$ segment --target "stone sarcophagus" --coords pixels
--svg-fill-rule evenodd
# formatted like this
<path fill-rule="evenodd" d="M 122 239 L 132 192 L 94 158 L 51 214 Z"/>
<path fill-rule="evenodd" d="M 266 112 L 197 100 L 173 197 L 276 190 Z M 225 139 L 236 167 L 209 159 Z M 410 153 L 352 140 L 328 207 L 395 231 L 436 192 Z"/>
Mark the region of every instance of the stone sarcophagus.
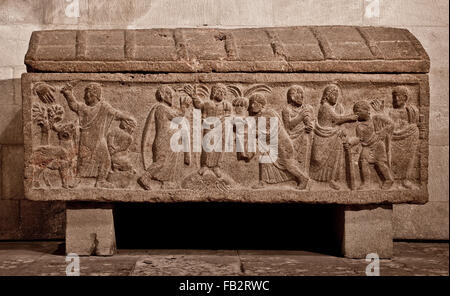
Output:
<path fill-rule="evenodd" d="M 392 203 L 427 203 L 429 88 L 428 81 L 429 59 L 421 44 L 405 29 L 366 27 L 286 27 L 251 29 L 174 29 L 88 31 L 41 31 L 33 33 L 25 61 L 29 73 L 22 75 L 23 111 L 25 146 L 25 192 L 27 198 L 40 201 L 62 200 L 68 202 L 67 219 L 67 251 L 87 255 L 91 254 L 110 255 L 115 249 L 111 206 L 112 202 L 218 202 L 335 204 L 338 213 L 343 254 L 350 257 L 364 257 L 372 251 L 389 258 L 392 254 Z"/>

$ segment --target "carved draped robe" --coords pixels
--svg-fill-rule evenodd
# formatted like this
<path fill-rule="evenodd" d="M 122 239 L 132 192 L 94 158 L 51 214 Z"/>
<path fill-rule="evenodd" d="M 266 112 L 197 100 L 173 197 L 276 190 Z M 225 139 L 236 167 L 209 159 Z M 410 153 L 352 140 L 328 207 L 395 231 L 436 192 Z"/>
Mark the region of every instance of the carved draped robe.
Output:
<path fill-rule="evenodd" d="M 419 139 L 419 130 L 418 126 L 419 120 L 418 115 L 419 113 L 416 107 L 411 105 L 407 105 L 401 109 L 392 109 L 390 112 L 390 116 L 394 123 L 394 130 L 391 137 L 390 147 L 391 151 L 391 159 L 389 159 L 395 179 L 403 179 L 414 180 L 415 176 L 414 167 L 417 160 L 417 151 Z"/>
<path fill-rule="evenodd" d="M 175 152 L 171 149 L 170 142 L 171 137 L 177 131 L 174 129 L 170 129 L 170 124 L 171 120 L 179 115 L 178 112 L 169 106 L 162 103 L 156 103 L 151 109 L 144 130 L 144 136 L 142 146 L 142 151 L 144 159 L 144 166 L 147 172 L 145 177 L 164 182 L 166 181 L 171 182 L 175 181 L 177 168 L 181 153 L 179 152 Z M 149 151 L 146 151 L 147 142 L 150 138 L 150 135 L 153 131 L 153 125 L 154 127 L 154 139 L 151 147 L 152 157 L 152 162 L 147 166 L 146 156 Z"/>
<path fill-rule="evenodd" d="M 289 105 L 285 106 L 282 111 L 282 116 L 284 125 L 289 135 L 293 142 L 294 147 L 297 161 L 299 162 L 302 168 L 305 172 L 309 172 L 309 162 L 311 149 L 312 135 L 305 132 L 305 125 L 309 125 L 314 126 L 313 117 L 314 111 L 312 106 L 303 104 L 301 107 L 296 108 Z M 293 125 L 290 123 L 292 119 L 300 117 L 301 121 L 297 125 Z"/>
<path fill-rule="evenodd" d="M 331 106 L 326 102 L 320 105 L 318 116 L 318 120 L 315 124 L 313 142 L 311 150 L 310 167 L 309 175 L 314 180 L 323 182 L 336 181 L 339 179 L 339 168 L 343 166 L 344 156 L 343 144 L 341 139 L 342 131 L 339 126 L 333 123 L 333 118 L 339 116 L 341 112 L 335 106 Z M 318 123 L 322 121 L 328 121 L 330 124 L 326 126 Z"/>
<path fill-rule="evenodd" d="M 106 102 L 102 101 L 93 107 L 90 107 L 84 104 L 79 104 L 77 112 L 80 118 L 80 138 L 79 145 L 78 168 L 78 175 L 82 177 L 97 177 L 106 178 L 111 164 L 111 159 L 107 144 L 107 133 L 112 122 L 118 113 L 119 112 Z"/>
<path fill-rule="evenodd" d="M 265 136 L 266 142 L 263 142 L 261 138 L 258 138 L 258 146 L 268 146 L 272 143 L 274 143 L 273 137 L 278 137 L 277 146 L 273 146 L 272 149 L 276 149 L 278 152 L 277 159 L 272 159 L 272 163 L 260 163 L 260 180 L 270 184 L 280 183 L 295 179 L 286 169 L 286 161 L 294 155 L 295 150 L 291 140 L 278 113 L 273 110 L 266 110 L 262 116 L 266 118 L 267 122 L 269 122 L 270 118 L 278 118 L 278 123 L 277 132 L 271 127 L 265 131 L 258 131 L 258 133 L 262 132 Z M 266 156 L 270 158 L 270 153 L 261 153 Z"/>

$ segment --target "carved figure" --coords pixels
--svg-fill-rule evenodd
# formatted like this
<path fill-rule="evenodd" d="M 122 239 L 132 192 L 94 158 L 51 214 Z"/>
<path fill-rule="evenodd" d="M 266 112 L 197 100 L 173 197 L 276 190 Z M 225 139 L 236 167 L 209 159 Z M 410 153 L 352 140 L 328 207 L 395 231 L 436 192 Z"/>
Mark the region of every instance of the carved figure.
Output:
<path fill-rule="evenodd" d="M 133 170 L 131 162 L 129 158 L 129 148 L 133 141 L 133 137 L 132 135 L 137 125 L 133 122 L 120 121 L 119 127 L 113 130 L 108 133 L 107 138 L 108 149 L 111 156 L 112 168 L 113 171 L 131 171 Z"/>
<path fill-rule="evenodd" d="M 40 186 L 40 178 L 42 174 L 47 186 L 52 187 L 44 172 L 46 169 L 59 171 L 63 188 L 72 188 L 78 185 L 76 178 L 76 159 L 77 151 L 76 147 L 77 137 L 77 123 L 69 123 L 56 126 L 54 128 L 57 132 L 58 138 L 60 142 L 60 146 L 46 145 L 37 147 L 32 153 L 29 163 L 32 167 L 32 178 L 34 187 L 39 188 Z"/>
<path fill-rule="evenodd" d="M 145 190 L 151 190 L 151 180 L 156 180 L 162 182 L 163 186 L 170 186 L 175 180 L 178 160 L 181 154 L 172 150 L 170 146 L 170 140 L 175 130 L 170 129 L 170 123 L 173 118 L 181 116 L 181 112 L 173 107 L 174 91 L 171 87 L 164 85 L 158 88 L 155 94 L 157 102 L 151 108 L 144 127 L 142 143 L 142 149 L 145 172 L 137 181 Z M 150 139 L 154 127 L 154 138 L 151 145 L 152 161 L 148 166 L 147 156 L 149 151 L 145 151 Z"/>
<path fill-rule="evenodd" d="M 187 84 L 184 89 L 187 94 L 192 98 L 194 107 L 201 110 L 203 119 L 210 117 L 215 117 L 220 119 L 222 124 L 226 116 L 230 116 L 233 109 L 231 103 L 227 101 L 228 93 L 228 88 L 223 84 L 219 83 L 212 86 L 209 98 L 209 100 L 201 98 L 197 92 L 197 88 Z M 204 175 L 210 169 L 215 174 L 217 178 L 221 179 L 223 178 L 229 180 L 231 179 L 220 169 L 220 163 L 223 153 L 222 147 L 218 147 L 217 151 L 212 151 L 208 152 L 202 149 L 200 163 L 201 166 L 198 172 L 200 175 Z M 204 129 L 204 136 L 208 131 L 208 129 Z M 221 143 L 215 143 L 216 146 Z"/>
<path fill-rule="evenodd" d="M 277 130 L 265 129 L 266 130 L 261 132 L 265 133 L 264 141 L 273 137 L 278 137 L 277 147 L 272 147 L 278 151 L 277 159 L 270 163 L 259 163 L 260 177 L 259 184 L 253 187 L 256 189 L 262 188 L 268 183 L 279 183 L 293 179 L 297 182 L 297 189 L 302 190 L 306 189 L 309 179 L 301 170 L 299 164 L 295 158 L 294 147 L 290 138 L 281 121 L 279 114 L 275 111 L 267 106 L 266 98 L 261 93 L 256 93 L 250 97 L 250 105 L 249 110 L 251 115 L 257 118 L 262 117 L 267 119 L 272 118 L 279 118 Z M 263 140 L 258 137 L 258 142 Z M 270 141 L 268 142 L 272 143 L 275 141 Z M 267 145 L 267 143 L 263 143 L 263 145 Z M 270 153 L 266 155 L 270 157 Z"/>
<path fill-rule="evenodd" d="M 393 121 L 394 127 L 391 137 L 392 141 L 392 146 L 391 150 L 392 158 L 388 160 L 392 165 L 393 175 L 402 180 L 403 187 L 411 189 L 413 187 L 413 181 L 415 177 L 414 172 L 414 166 L 417 160 L 417 153 L 419 138 L 419 129 L 420 125 L 419 118 L 419 111 L 414 105 L 408 104 L 409 94 L 408 89 L 403 86 L 398 86 L 393 89 L 392 93 L 393 107 L 389 113 L 390 116 Z"/>
<path fill-rule="evenodd" d="M 392 133 L 394 126 L 392 122 L 387 116 L 379 115 L 371 116 L 369 103 L 365 101 L 360 101 L 354 104 L 353 109 L 354 112 L 358 117 L 359 122 L 356 127 L 356 137 L 349 138 L 345 144 L 344 143 L 346 149 L 357 144 L 361 144 L 362 149 L 361 150 L 359 159 L 359 163 L 361 175 L 361 184 L 358 190 L 365 190 L 370 188 L 368 182 L 370 174 L 370 165 L 374 165 L 378 173 L 381 175 L 383 183 L 381 188 L 386 190 L 390 188 L 394 183 L 391 171 L 388 162 L 388 151 L 385 143 L 388 135 Z"/>
<path fill-rule="evenodd" d="M 243 160 L 248 162 L 250 157 L 249 156 L 248 147 L 248 129 L 246 125 L 247 123 L 245 119 L 247 116 L 249 103 L 248 99 L 242 96 L 237 96 L 232 102 L 233 107 L 235 115 L 234 122 L 239 124 L 243 126 L 243 129 L 237 129 L 235 125 L 233 126 L 236 137 L 236 145 L 240 147 L 240 151 L 237 151 L 237 160 Z M 240 141 L 241 138 L 244 141 Z"/>
<path fill-rule="evenodd" d="M 310 169 L 309 174 L 312 179 L 322 182 L 327 182 L 332 189 L 339 190 L 340 188 L 338 182 L 340 178 L 340 174 L 339 170 L 343 164 L 344 157 L 343 142 L 342 138 L 346 136 L 340 125 L 344 123 L 357 121 L 357 115 L 342 115 L 342 110 L 337 103 L 340 96 L 340 90 L 337 85 L 331 84 L 324 89 L 314 129 L 314 136 L 311 150 Z"/>
<path fill-rule="evenodd" d="M 314 127 L 314 121 L 313 116 L 314 112 L 312 106 L 308 104 L 304 104 L 304 91 L 302 87 L 297 85 L 294 85 L 289 88 L 287 92 L 287 105 L 284 106 L 282 110 L 282 117 L 284 126 L 293 142 L 294 148 L 297 154 L 296 157 L 300 164 L 301 164 L 305 171 L 309 171 L 310 147 L 312 140 L 310 134 Z"/>
<path fill-rule="evenodd" d="M 73 94 L 73 87 L 69 82 L 61 90 L 71 110 L 79 115 L 80 123 L 80 133 L 78 163 L 78 173 L 80 177 L 96 177 L 96 187 L 109 188 L 114 188 L 114 185 L 106 180 L 111 166 L 111 157 L 108 150 L 106 136 L 111 124 L 113 120 L 127 121 L 131 125 L 135 124 L 135 120 L 131 117 L 114 108 L 103 99 L 101 85 L 97 83 L 89 83 L 85 89 L 84 98 L 84 103 L 78 102 Z"/>

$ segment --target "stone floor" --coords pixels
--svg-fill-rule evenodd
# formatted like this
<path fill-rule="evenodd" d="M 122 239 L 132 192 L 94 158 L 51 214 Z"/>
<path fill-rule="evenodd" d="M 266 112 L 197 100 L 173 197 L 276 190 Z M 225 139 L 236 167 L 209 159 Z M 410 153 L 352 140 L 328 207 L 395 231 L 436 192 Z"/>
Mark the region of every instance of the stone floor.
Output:
<path fill-rule="evenodd" d="M 142 276 L 165 275 L 311 275 L 317 276 L 332 275 L 364 275 L 368 263 L 364 260 L 348 259 L 304 251 L 234 250 L 119 250 L 117 256 L 107 257 L 80 257 L 80 275 L 87 275 Z M 0 242 L 0 276 L 33 275 L 65 275 L 67 263 L 65 259 L 63 242 L 47 241 L 45 242 Z M 449 243 L 442 243 L 394 242 L 395 258 L 391 260 L 380 260 L 380 275 L 449 275 Z"/>

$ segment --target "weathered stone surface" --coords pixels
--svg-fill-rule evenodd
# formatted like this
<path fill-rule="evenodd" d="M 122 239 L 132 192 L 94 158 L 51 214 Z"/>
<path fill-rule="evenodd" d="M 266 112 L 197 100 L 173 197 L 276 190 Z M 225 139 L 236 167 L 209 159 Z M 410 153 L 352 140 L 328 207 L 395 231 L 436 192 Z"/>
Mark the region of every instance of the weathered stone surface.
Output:
<path fill-rule="evenodd" d="M 66 212 L 66 254 L 74 253 L 80 256 L 88 256 L 92 255 L 105 256 L 112 256 L 116 251 L 116 246 L 114 225 L 112 207 L 107 205 L 73 204 L 69 203 Z"/>
<path fill-rule="evenodd" d="M 428 133 L 428 111 L 429 101 L 426 75 L 420 74 L 391 75 L 387 74 L 277 74 L 273 73 L 197 74 L 36 74 L 23 75 L 25 155 L 25 184 L 27 197 L 36 200 L 70 200 L 156 202 L 202 201 L 287 202 L 355 204 L 427 202 Z M 198 121 L 194 121 L 196 112 L 204 117 L 219 115 L 232 116 L 249 116 L 255 120 L 261 117 L 279 118 L 277 163 L 259 165 L 259 157 L 249 150 L 225 152 L 195 152 L 192 146 L 185 152 L 174 152 L 170 146 L 170 139 L 176 129 L 169 129 L 170 118 L 184 115 L 192 129 Z M 89 107 L 82 101 L 86 90 L 92 96 L 92 88 L 102 92 L 104 100 L 100 103 L 99 120 L 87 126 Z M 382 127 L 384 139 L 365 144 L 364 133 L 370 132 L 371 124 L 376 129 Z M 222 91 L 221 103 L 205 105 L 210 99 L 210 91 Z M 329 92 L 337 94 L 339 113 L 326 101 Z M 302 107 L 287 102 L 295 93 L 303 95 Z M 267 103 L 261 114 L 256 112 L 256 102 Z M 365 118 L 358 112 L 367 107 L 373 115 Z M 101 134 L 93 134 L 85 129 L 102 130 Z M 293 148 L 298 154 L 288 153 Z M 293 166 L 285 164 L 294 160 Z M 246 109 L 250 103 L 250 114 Z"/>
<path fill-rule="evenodd" d="M 4 145 L 1 150 L 2 166 L 2 176 L 1 174 L 2 182 L 2 199 L 24 199 L 23 174 L 24 152 L 23 146 L 19 145 Z"/>
<path fill-rule="evenodd" d="M 402 239 L 443 240 L 449 240 L 449 208 L 448 201 L 441 202 L 437 201 L 430 201 L 429 203 L 420 206 L 414 205 L 395 205 L 393 218 L 394 232 L 395 238 Z"/>
<path fill-rule="evenodd" d="M 392 218 L 392 206 L 347 206 L 339 208 L 338 222 L 341 228 L 340 232 L 342 241 L 341 245 L 343 255 L 348 258 L 365 258 L 368 254 L 373 253 L 377 254 L 380 258 L 391 258 L 393 255 L 393 241 Z"/>
<path fill-rule="evenodd" d="M 0 67 L 0 106 L 13 103 L 14 92 L 13 79 L 13 69 L 10 67 Z"/>
<path fill-rule="evenodd" d="M 379 14 L 380 18 L 379 25 L 390 26 L 437 26 L 448 26 L 449 22 L 449 18 L 447 12 L 449 8 L 449 4 L 448 1 L 436 0 L 438 1 L 416 0 L 379 0 L 379 7 L 380 9 Z M 398 13 L 391 13 L 394 11 L 398 11 Z"/>
<path fill-rule="evenodd" d="M 241 263 L 235 251 L 201 251 L 187 252 L 160 250 L 162 251 L 152 251 L 150 255 L 139 258 L 132 273 L 133 276 L 220 276 L 232 276 L 241 275 Z"/>
<path fill-rule="evenodd" d="M 448 176 L 449 168 L 449 146 L 430 146 L 430 158 L 429 163 L 430 179 L 429 188 L 429 201 L 449 201 L 449 180 Z"/>
<path fill-rule="evenodd" d="M 19 214 L 19 201 L 13 200 L 4 200 L 0 199 L 0 239 L 10 239 L 12 240 L 21 238 L 21 235 L 19 225 L 20 221 Z"/>
<path fill-rule="evenodd" d="M 334 26 L 336 27 L 298 27 L 247 29 L 157 29 L 150 30 L 42 31 L 33 33 L 25 60 L 29 71 L 66 72 L 239 72 L 356 72 L 384 73 L 429 72 L 429 58 L 423 48 L 417 40 L 408 30 L 391 28 Z"/>
<path fill-rule="evenodd" d="M 308 0 L 299 1 L 283 0 L 276 0 L 273 6 L 274 24 L 278 26 L 289 26 L 302 25 L 361 25 L 362 21 L 361 16 L 363 1 L 355 0 L 324 0 L 320 1 Z"/>
<path fill-rule="evenodd" d="M 3 0 L 0 4 L 0 24 L 23 23 L 35 23 L 37 24 L 42 22 L 42 17 L 43 7 L 48 1 L 22 0 L 20 1 L 12 0 Z"/>
<path fill-rule="evenodd" d="M 18 105 L 2 105 L 2 116 L 0 116 L 0 144 L 6 144 L 10 145 L 19 144 L 23 144 L 22 106 Z"/>
<path fill-rule="evenodd" d="M 20 200 L 20 228 L 22 237 L 29 240 L 42 239 L 63 239 L 65 235 L 65 225 L 66 221 L 65 210 L 65 204 L 62 202 L 37 202 L 25 200 Z"/>
<path fill-rule="evenodd" d="M 139 275 L 152 275 L 163 274 L 172 276 L 181 275 L 232 275 L 255 276 L 341 276 L 345 275 L 354 276 L 366 276 L 365 272 L 368 264 L 365 259 L 356 260 L 302 251 L 267 250 L 207 251 L 201 250 L 119 250 L 117 255 L 110 257 L 80 257 L 80 276 L 116 276 Z M 35 242 L 0 242 L 0 276 L 66 276 L 67 263 L 61 249 L 62 241 Z M 380 276 L 422 276 L 426 275 L 441 276 L 449 276 L 449 243 L 428 243 L 394 242 L 395 257 L 390 260 L 380 259 Z M 240 271 L 236 272 L 239 263 Z"/>

